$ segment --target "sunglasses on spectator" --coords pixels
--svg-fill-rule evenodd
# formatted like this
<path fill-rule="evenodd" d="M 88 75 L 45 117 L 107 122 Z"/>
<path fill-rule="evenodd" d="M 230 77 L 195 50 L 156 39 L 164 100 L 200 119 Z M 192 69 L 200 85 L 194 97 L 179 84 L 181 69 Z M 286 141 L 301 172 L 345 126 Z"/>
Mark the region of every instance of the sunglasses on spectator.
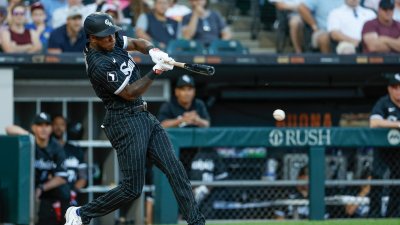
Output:
<path fill-rule="evenodd" d="M 25 14 L 25 12 L 19 11 L 14 11 L 13 14 L 15 16 L 24 16 Z"/>

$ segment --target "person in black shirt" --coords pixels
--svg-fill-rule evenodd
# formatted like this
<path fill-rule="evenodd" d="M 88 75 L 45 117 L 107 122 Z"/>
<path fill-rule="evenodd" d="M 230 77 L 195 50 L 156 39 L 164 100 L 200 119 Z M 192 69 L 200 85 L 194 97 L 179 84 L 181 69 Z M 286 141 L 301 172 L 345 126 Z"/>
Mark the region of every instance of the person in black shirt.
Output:
<path fill-rule="evenodd" d="M 177 127 L 210 127 L 210 117 L 206 107 L 203 101 L 199 99 L 195 98 L 195 83 L 193 77 L 185 74 L 181 76 L 178 80 L 176 84 L 175 93 L 175 98 L 168 102 L 162 105 L 159 111 L 158 118 L 164 128 Z"/>
<path fill-rule="evenodd" d="M 87 183 L 87 165 L 84 159 L 84 155 L 83 150 L 79 147 L 70 143 L 70 142 L 65 140 L 65 136 L 67 128 L 67 121 L 62 115 L 58 115 L 53 117 L 52 121 L 52 125 L 53 135 L 60 145 L 64 148 L 66 159 L 64 163 L 68 173 L 68 183 L 71 190 L 71 205 L 77 205 L 76 198 L 79 190 L 85 187 Z"/>
<path fill-rule="evenodd" d="M 141 194 L 145 180 L 145 169 L 146 157 L 150 159 L 168 178 L 180 208 L 183 213 L 183 218 L 187 220 L 188 224 L 199 225 L 205 224 L 204 216 L 200 212 L 194 198 L 189 180 L 182 165 L 175 155 L 172 144 L 160 123 L 152 114 L 147 111 L 147 104 L 141 97 L 147 90 L 155 78 L 163 72 L 173 69 L 173 59 L 144 39 L 135 39 L 124 36 L 118 32 L 122 29 L 115 25 L 112 18 L 108 14 L 96 12 L 90 15 L 85 19 L 84 26 L 88 41 L 84 51 L 87 75 L 97 96 L 102 100 L 106 109 L 106 114 L 101 126 L 116 151 L 120 168 L 123 178 L 118 186 L 91 202 L 81 207 L 70 207 L 66 213 L 66 224 L 73 225 L 89 224 L 91 219 L 105 215 L 138 198 Z M 138 66 L 127 51 L 138 51 L 144 54 L 149 54 L 155 65 L 151 71 L 142 77 Z"/>
<path fill-rule="evenodd" d="M 388 80 L 388 84 L 387 88 L 388 94 L 380 98 L 376 103 L 372 109 L 369 122 L 371 128 L 385 128 L 400 129 L 400 73 L 389 73 L 385 75 Z M 372 175 L 373 179 L 382 179 L 386 169 L 389 169 L 390 173 L 390 179 L 400 179 L 400 167 L 398 161 L 400 157 L 400 152 L 398 148 L 388 148 L 384 149 L 374 149 L 374 155 Z M 400 202 L 399 204 L 400 188 L 399 184 L 390 186 L 389 201 L 386 214 L 387 217 L 400 217 Z M 382 186 L 373 186 L 371 190 L 370 217 L 381 217 L 381 208 Z"/>
<path fill-rule="evenodd" d="M 35 117 L 31 128 L 35 145 L 35 160 L 34 164 L 35 172 L 35 192 L 37 200 L 40 201 L 37 225 L 59 225 L 64 223 L 63 214 L 66 210 L 69 204 L 69 190 L 67 185 L 65 185 L 67 181 L 67 172 L 64 166 L 65 156 L 63 149 L 50 135 L 52 130 L 50 116 L 46 113 L 42 112 Z M 27 135 L 31 134 L 27 130 L 15 125 L 6 127 L 6 132 L 10 135 Z"/>

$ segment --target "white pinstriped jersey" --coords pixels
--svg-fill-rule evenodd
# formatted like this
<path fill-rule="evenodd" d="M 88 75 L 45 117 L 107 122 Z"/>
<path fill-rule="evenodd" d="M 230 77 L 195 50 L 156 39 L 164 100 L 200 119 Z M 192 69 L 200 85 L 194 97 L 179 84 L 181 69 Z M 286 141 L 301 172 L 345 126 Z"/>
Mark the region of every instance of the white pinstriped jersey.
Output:
<path fill-rule="evenodd" d="M 112 52 L 104 52 L 89 48 L 88 42 L 84 51 L 87 73 L 97 96 L 104 102 L 105 108 L 110 109 L 120 109 L 140 105 L 142 104 L 142 99 L 141 97 L 133 101 L 126 100 L 118 96 L 118 95 L 127 85 L 132 83 L 141 78 L 140 74 L 140 70 L 127 51 L 125 50 L 127 46 L 127 36 L 122 36 L 119 32 L 115 34 L 116 41 L 115 46 Z"/>

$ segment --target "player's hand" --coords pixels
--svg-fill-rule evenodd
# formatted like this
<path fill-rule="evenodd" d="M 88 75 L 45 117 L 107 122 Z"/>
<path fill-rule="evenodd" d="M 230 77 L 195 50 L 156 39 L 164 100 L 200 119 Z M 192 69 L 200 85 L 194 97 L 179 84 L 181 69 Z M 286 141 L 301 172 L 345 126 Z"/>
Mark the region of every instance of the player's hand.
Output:
<path fill-rule="evenodd" d="M 161 63 L 157 63 L 154 67 L 153 65 L 153 71 L 158 75 L 159 75 L 163 72 L 167 71 L 172 70 L 174 66 L 170 64 L 166 63 L 165 63 L 159 62 Z"/>
<path fill-rule="evenodd" d="M 158 63 L 168 62 L 171 61 L 172 58 L 169 57 L 167 53 L 164 52 L 157 48 L 153 48 L 149 51 L 149 55 L 151 56 L 153 62 L 157 64 Z"/>

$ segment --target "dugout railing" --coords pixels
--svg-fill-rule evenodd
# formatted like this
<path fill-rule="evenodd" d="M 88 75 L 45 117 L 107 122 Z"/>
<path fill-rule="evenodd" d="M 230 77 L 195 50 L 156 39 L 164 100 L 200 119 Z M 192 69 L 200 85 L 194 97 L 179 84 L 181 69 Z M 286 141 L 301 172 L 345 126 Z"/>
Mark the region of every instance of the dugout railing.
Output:
<path fill-rule="evenodd" d="M 235 147 L 254 146 L 277 147 L 299 147 L 308 149 L 309 163 L 309 200 L 310 220 L 323 220 L 325 215 L 325 187 L 337 185 L 348 185 L 350 186 L 368 184 L 375 185 L 400 185 L 400 180 L 373 180 L 369 181 L 361 180 L 325 180 L 325 149 L 331 147 L 395 147 L 400 145 L 400 132 L 395 129 L 343 128 L 261 128 L 237 127 L 235 128 L 216 128 L 200 129 L 196 128 L 180 129 L 167 129 L 175 148 L 176 154 L 179 154 L 181 148 L 193 147 L 209 147 L 230 146 Z M 155 177 L 156 192 L 155 217 L 155 223 L 176 223 L 178 216 L 178 208 L 171 189 L 166 178 L 160 171 L 156 170 Z M 192 185 L 196 186 L 202 184 L 210 186 L 242 186 L 246 187 L 257 186 L 291 186 L 303 183 L 300 181 L 244 181 L 192 182 Z"/>
<path fill-rule="evenodd" d="M 325 186 L 334 185 L 359 185 L 368 183 L 374 185 L 400 185 L 400 180 L 373 180 L 369 181 L 355 180 L 351 181 L 331 180 L 325 180 L 325 149 L 332 146 L 343 147 L 363 147 L 367 146 L 378 147 L 397 147 L 400 143 L 400 132 L 396 129 L 340 128 L 271 128 L 234 127 L 230 128 L 214 128 L 202 129 L 198 128 L 176 129 L 167 129 L 178 155 L 181 148 L 190 147 L 237 146 L 300 147 L 308 149 L 310 178 L 309 182 L 310 192 L 309 198 L 310 220 L 323 220 L 325 212 Z M 32 199 L 29 195 L 29 188 L 25 185 L 29 180 L 25 174 L 31 174 L 30 167 L 25 165 L 31 160 L 29 147 L 27 148 L 27 138 L 1 136 L 0 141 L 1 156 L 0 161 L 1 180 L 0 185 L 2 191 L 1 200 L 2 212 L 0 222 L 5 222 L 17 224 L 27 224 L 32 221 L 31 210 L 27 210 L 27 206 L 33 207 Z M 156 199 L 154 214 L 156 224 L 173 224 L 178 222 L 178 208 L 172 191 L 167 179 L 157 168 L 155 172 Z M 246 186 L 291 185 L 299 184 L 299 181 L 241 181 L 239 185 Z M 229 181 L 219 181 L 221 182 L 203 183 L 212 186 L 227 186 L 239 184 Z M 10 173 L 9 168 L 12 164 L 16 169 L 17 173 Z M 193 185 L 203 184 L 194 181 Z"/>

